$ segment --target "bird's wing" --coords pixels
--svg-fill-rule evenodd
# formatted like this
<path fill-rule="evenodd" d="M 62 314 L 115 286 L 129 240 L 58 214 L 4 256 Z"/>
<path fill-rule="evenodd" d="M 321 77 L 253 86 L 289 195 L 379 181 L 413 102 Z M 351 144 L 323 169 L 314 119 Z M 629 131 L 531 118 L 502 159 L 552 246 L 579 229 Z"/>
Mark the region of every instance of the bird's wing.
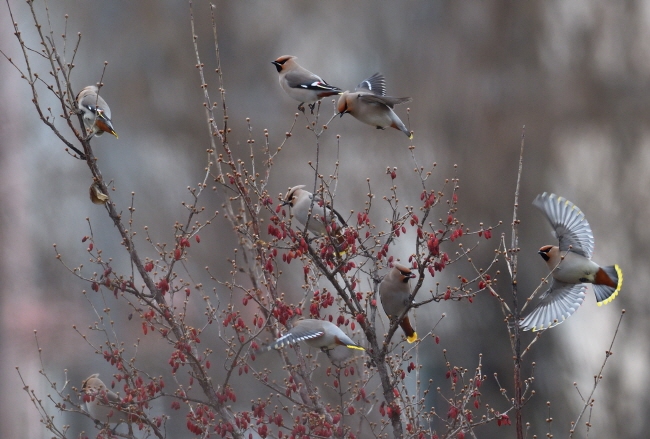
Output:
<path fill-rule="evenodd" d="M 555 230 L 555 234 L 559 241 L 559 247 L 561 251 L 568 251 L 569 249 L 590 259 L 594 248 L 594 237 L 590 226 L 583 213 L 575 204 L 568 200 L 554 194 L 544 193 L 537 196 L 532 204 L 543 212 Z"/>
<path fill-rule="evenodd" d="M 276 340 L 265 349 L 269 350 L 276 349 L 280 349 L 286 346 L 296 344 L 297 342 L 316 338 L 320 337 L 324 335 L 324 330 L 320 329 L 301 328 L 300 326 L 295 326 L 297 327 L 292 328 L 288 333 L 281 337 Z"/>
<path fill-rule="evenodd" d="M 117 404 L 121 403 L 121 398 L 115 393 L 109 390 L 105 389 L 104 392 L 105 392 L 107 401 L 111 404 Z"/>
<path fill-rule="evenodd" d="M 383 104 L 391 108 L 395 107 L 394 106 L 412 101 L 412 97 L 405 97 L 399 98 L 388 96 L 381 96 L 370 93 L 360 93 L 357 98 L 369 104 L 378 103 Z"/>
<path fill-rule="evenodd" d="M 561 323 L 573 314 L 583 302 L 585 297 L 585 292 L 587 288 L 587 284 L 569 284 L 552 279 L 550 288 L 545 292 L 540 301 L 533 311 L 518 324 L 524 330 L 530 330 L 537 331 L 547 329 L 555 326 Z"/>
<path fill-rule="evenodd" d="M 332 91 L 341 91 L 340 89 L 334 86 L 329 85 L 323 80 L 319 77 L 315 75 L 309 76 L 296 72 L 290 72 L 285 75 L 285 77 L 290 88 L 298 88 L 312 90 L 316 90 L 323 91 L 321 90 Z"/>
<path fill-rule="evenodd" d="M 381 96 L 385 96 L 386 92 L 385 78 L 381 73 L 377 72 L 370 77 L 366 79 L 359 83 L 355 90 L 363 92 L 363 91 L 370 92 L 375 95 Z"/>
<path fill-rule="evenodd" d="M 343 216 L 337 211 L 328 205 L 325 210 L 327 214 L 327 220 L 330 221 L 330 212 L 333 212 L 336 217 L 340 223 L 340 227 L 347 227 L 347 224 Z M 313 213 L 321 215 L 323 212 L 323 206 L 324 202 L 323 199 L 317 196 L 314 201 Z"/>
<path fill-rule="evenodd" d="M 103 386 L 99 388 L 93 388 L 88 394 L 94 397 L 97 402 L 102 405 L 116 405 L 121 403 L 121 399 L 117 394 Z"/>

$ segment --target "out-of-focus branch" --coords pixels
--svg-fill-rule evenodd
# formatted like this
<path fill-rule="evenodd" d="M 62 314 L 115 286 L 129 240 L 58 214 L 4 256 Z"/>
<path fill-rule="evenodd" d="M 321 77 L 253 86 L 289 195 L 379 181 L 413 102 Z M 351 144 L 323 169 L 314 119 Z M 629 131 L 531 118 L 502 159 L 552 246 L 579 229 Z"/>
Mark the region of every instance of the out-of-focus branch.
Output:
<path fill-rule="evenodd" d="M 518 214 L 520 185 L 523 166 L 523 159 L 525 140 L 525 125 L 522 129 L 519 163 L 515 193 L 513 212 L 511 247 L 508 252 L 508 256 L 506 260 L 510 267 L 512 292 L 513 297 L 512 312 L 513 310 L 512 323 L 508 327 L 511 334 L 511 343 L 513 351 L 514 368 L 513 373 L 514 387 L 515 391 L 514 400 L 517 439 L 523 439 L 523 432 L 524 428 L 522 416 L 523 394 L 521 375 L 521 330 L 519 326 L 520 314 L 518 299 L 518 289 L 517 276 L 518 262 L 517 258 L 519 250 L 518 243 L 518 227 L 519 223 Z"/>
<path fill-rule="evenodd" d="M 603 378 L 603 374 L 607 361 L 613 354 L 612 349 L 620 328 L 625 312 L 625 310 L 622 310 L 620 317 L 610 344 L 609 348 L 605 353 L 605 357 L 597 375 L 594 376 L 594 383 L 592 389 L 587 398 L 582 397 L 576 383 L 573 384 L 581 397 L 584 404 L 582 409 L 575 421 L 571 423 L 572 427 L 569 433 L 569 437 L 573 438 L 577 427 L 581 419 L 587 410 L 592 408 L 595 401 L 592 397 Z M 591 424 L 587 421 L 587 431 L 589 431 Z"/>

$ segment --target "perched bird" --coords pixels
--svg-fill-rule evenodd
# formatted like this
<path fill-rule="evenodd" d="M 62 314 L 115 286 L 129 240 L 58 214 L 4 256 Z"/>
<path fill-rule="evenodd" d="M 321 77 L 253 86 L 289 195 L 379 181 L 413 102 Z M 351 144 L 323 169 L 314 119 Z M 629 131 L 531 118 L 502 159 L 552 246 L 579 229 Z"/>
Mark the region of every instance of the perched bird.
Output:
<path fill-rule="evenodd" d="M 98 182 L 93 182 L 89 189 L 89 193 L 91 201 L 95 204 L 104 204 L 108 201 L 109 197 L 104 193 L 102 191 L 100 187 Z"/>
<path fill-rule="evenodd" d="M 390 127 L 400 130 L 412 140 L 412 134 L 406 127 L 393 110 L 393 106 L 409 102 L 413 99 L 409 97 L 398 98 L 385 95 L 385 79 L 383 75 L 379 73 L 375 74 L 364 80 L 356 87 L 355 92 L 344 91 L 338 99 L 337 110 L 341 118 L 347 112 L 362 122 L 374 126 L 378 129 L 383 129 Z"/>
<path fill-rule="evenodd" d="M 265 348 L 265 350 L 280 349 L 286 346 L 295 344 L 300 341 L 305 341 L 309 346 L 326 351 L 332 350 L 339 346 L 344 346 L 351 349 L 366 350 L 358 345 L 350 338 L 336 325 L 328 321 L 313 319 L 301 319 L 296 321 L 293 327 L 284 335 L 276 340 Z"/>
<path fill-rule="evenodd" d="M 532 204 L 543 212 L 551 224 L 559 241 L 559 246 L 545 245 L 538 252 L 552 271 L 551 287 L 541 296 L 541 301 L 536 307 L 519 325 L 525 330 L 540 330 L 550 328 L 559 324 L 574 313 L 584 300 L 587 283 L 591 283 L 599 306 L 610 302 L 616 297 L 622 287 L 623 275 L 618 265 L 602 267 L 591 260 L 594 247 L 594 240 L 591 228 L 582 211 L 570 201 L 554 194 L 543 193 L 537 196 Z"/>
<path fill-rule="evenodd" d="M 303 226 L 307 225 L 308 230 L 318 236 L 323 235 L 328 235 L 327 226 L 330 226 L 330 233 L 335 234 L 347 225 L 344 218 L 335 210 L 327 206 L 325 202 L 319 198 L 314 199 L 313 194 L 305 190 L 305 185 L 299 185 L 290 189 L 285 196 L 283 204 L 291 207 L 292 214 Z"/>
<path fill-rule="evenodd" d="M 98 87 L 92 85 L 86 87 L 80 91 L 76 98 L 78 108 L 81 112 L 83 116 L 84 125 L 91 138 L 93 135 L 101 136 L 105 131 L 119 138 L 113 127 L 111 120 L 111 112 L 106 102 L 98 94 Z"/>
<path fill-rule="evenodd" d="M 272 62 L 276 67 L 279 74 L 279 80 L 280 84 L 286 93 L 292 98 L 300 102 L 298 109 L 304 113 L 304 103 L 308 104 L 313 115 L 315 103 L 324 97 L 340 94 L 342 90 L 337 87 L 329 85 L 320 77 L 302 67 L 295 61 L 296 57 L 289 55 L 283 55 Z"/>
<path fill-rule="evenodd" d="M 98 378 L 99 374 L 93 374 L 82 382 L 82 390 L 84 394 L 83 400 L 85 401 L 87 412 L 98 422 L 105 424 L 115 424 L 137 422 L 138 416 L 134 411 L 128 410 L 136 407 L 122 404 L 120 397 L 115 393 L 108 389 L 102 381 Z"/>
<path fill-rule="evenodd" d="M 392 321 L 398 318 L 407 310 L 410 303 L 410 289 L 409 280 L 417 276 L 409 270 L 411 269 L 396 263 L 388 274 L 382 280 L 379 287 L 380 298 L 384 311 Z M 418 336 L 416 332 L 411 325 L 408 315 L 405 315 L 399 323 L 405 334 L 408 342 L 412 343 L 416 341 Z"/>

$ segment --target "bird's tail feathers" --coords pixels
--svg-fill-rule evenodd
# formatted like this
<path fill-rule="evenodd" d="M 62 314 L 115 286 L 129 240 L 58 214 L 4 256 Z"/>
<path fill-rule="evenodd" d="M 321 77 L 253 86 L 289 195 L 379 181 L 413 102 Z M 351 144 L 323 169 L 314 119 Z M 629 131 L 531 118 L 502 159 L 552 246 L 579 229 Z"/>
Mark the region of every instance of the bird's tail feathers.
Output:
<path fill-rule="evenodd" d="M 594 292 L 599 306 L 609 303 L 615 299 L 621 289 L 623 282 L 623 275 L 622 271 L 618 265 L 612 265 L 614 266 L 601 267 L 596 276 L 596 281 L 593 285 Z"/>
<path fill-rule="evenodd" d="M 361 350 L 365 350 L 366 349 L 354 343 L 354 341 L 344 334 L 343 334 L 339 336 L 335 336 L 335 341 L 336 345 L 344 346 L 350 349 Z"/>
<path fill-rule="evenodd" d="M 391 127 L 401 131 L 406 135 L 412 140 L 413 136 L 413 135 L 404 124 L 401 120 L 397 119 L 391 124 Z"/>
<path fill-rule="evenodd" d="M 408 343 L 414 343 L 417 339 L 418 337 L 416 332 L 411 325 L 408 316 L 406 316 L 400 323 L 400 325 L 404 332 L 406 336 Z"/>
<path fill-rule="evenodd" d="M 413 334 L 409 336 L 407 336 L 407 339 L 408 343 L 414 343 L 418 338 L 418 336 L 416 332 L 413 332 Z"/>
<path fill-rule="evenodd" d="M 98 136 L 102 134 L 103 132 L 107 132 L 118 138 L 118 136 L 112 125 L 111 121 L 103 116 L 103 113 L 100 113 L 95 121 L 95 125 L 99 128 L 100 132 L 97 133 Z"/>

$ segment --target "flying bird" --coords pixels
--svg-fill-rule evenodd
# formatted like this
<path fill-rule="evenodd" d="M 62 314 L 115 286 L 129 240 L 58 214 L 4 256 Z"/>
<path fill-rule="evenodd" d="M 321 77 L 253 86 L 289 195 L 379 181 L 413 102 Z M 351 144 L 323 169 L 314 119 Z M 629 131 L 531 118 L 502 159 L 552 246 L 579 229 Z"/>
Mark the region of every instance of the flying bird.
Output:
<path fill-rule="evenodd" d="M 550 328 L 559 324 L 572 315 L 583 302 L 588 283 L 592 285 L 598 305 L 610 303 L 618 294 L 623 284 L 623 274 L 618 265 L 606 266 L 602 267 L 591 260 L 594 247 L 594 240 L 592 230 L 582 211 L 570 201 L 554 194 L 542 193 L 535 198 L 533 205 L 542 211 L 551 224 L 559 241 L 559 246 L 548 245 L 542 246 L 538 252 L 545 261 L 552 274 L 550 287 L 541 297 L 540 303 L 519 324 L 523 329 L 536 331 Z"/>
<path fill-rule="evenodd" d="M 384 311 L 392 321 L 400 317 L 408 308 L 410 304 L 410 289 L 409 280 L 417 276 L 409 270 L 411 269 L 396 263 L 386 276 L 382 280 L 379 287 L 380 300 L 382 304 Z M 399 324 L 403 330 L 409 343 L 415 342 L 418 337 L 410 322 L 408 315 L 404 315 Z"/>
<path fill-rule="evenodd" d="M 296 57 L 289 55 L 283 55 L 272 62 L 275 66 L 279 74 L 279 80 L 280 84 L 286 93 L 292 98 L 300 102 L 298 109 L 304 113 L 304 104 L 308 103 L 312 114 L 315 106 L 315 103 L 325 97 L 339 94 L 342 90 L 325 82 L 321 77 L 303 68 L 295 61 Z"/>
<path fill-rule="evenodd" d="M 89 135 L 89 139 L 96 135 L 101 136 L 105 131 L 119 138 L 113 127 L 111 120 L 111 112 L 109 107 L 103 98 L 98 95 L 98 86 L 91 85 L 86 87 L 80 91 L 76 98 L 77 105 L 79 110 L 82 114 L 85 128 Z"/>
<path fill-rule="evenodd" d="M 294 325 L 286 334 L 276 340 L 265 348 L 266 351 L 277 349 L 303 341 L 312 347 L 321 349 L 323 351 L 333 350 L 338 346 L 344 346 L 350 349 L 366 350 L 357 344 L 349 337 L 336 325 L 328 321 L 313 319 L 299 319 Z"/>
<path fill-rule="evenodd" d="M 355 88 L 355 92 L 346 91 L 341 94 L 336 108 L 341 118 L 346 113 L 350 114 L 360 121 L 382 130 L 386 128 L 391 127 L 401 131 L 412 140 L 413 136 L 393 110 L 393 106 L 409 102 L 413 99 L 408 97 L 399 98 L 386 96 L 385 78 L 381 73 L 376 73 L 364 80 Z"/>

